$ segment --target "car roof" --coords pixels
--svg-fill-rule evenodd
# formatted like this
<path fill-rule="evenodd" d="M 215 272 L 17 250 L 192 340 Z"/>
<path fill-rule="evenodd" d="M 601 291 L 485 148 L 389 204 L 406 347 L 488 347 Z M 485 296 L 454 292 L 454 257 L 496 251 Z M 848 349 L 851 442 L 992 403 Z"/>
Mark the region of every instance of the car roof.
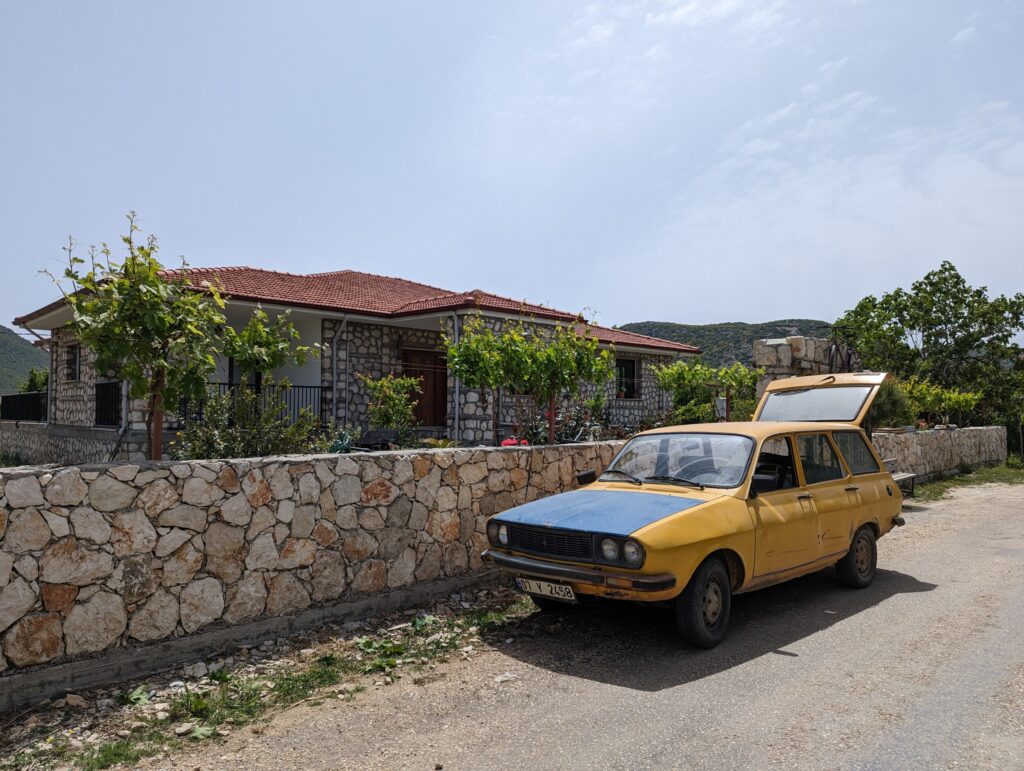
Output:
<path fill-rule="evenodd" d="M 852 423 L 838 422 L 820 422 L 798 421 L 776 422 L 770 421 L 723 422 L 703 424 L 690 424 L 661 427 L 642 432 L 637 435 L 653 435 L 669 433 L 713 433 L 745 435 L 755 439 L 763 439 L 777 434 L 820 431 L 861 431 L 860 427 Z"/>

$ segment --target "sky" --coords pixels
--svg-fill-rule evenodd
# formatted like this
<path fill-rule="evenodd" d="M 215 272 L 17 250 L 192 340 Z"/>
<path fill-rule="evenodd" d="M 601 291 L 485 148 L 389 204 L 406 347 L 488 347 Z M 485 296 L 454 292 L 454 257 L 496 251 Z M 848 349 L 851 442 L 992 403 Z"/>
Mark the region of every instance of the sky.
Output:
<path fill-rule="evenodd" d="M 80 245 L 118 243 L 129 209 L 138 212 L 140 227 L 158 236 L 165 265 L 247 265 L 303 273 L 352 268 L 459 290 L 481 289 L 590 315 L 607 325 L 646 320 L 704 323 L 802 317 L 832 320 L 864 296 L 907 285 L 947 259 L 971 282 L 1001 294 L 1024 291 L 1024 3 L 1013 0 L 633 0 L 604 4 L 561 2 L 129 2 L 7 2 L 0 7 L 0 316 L 3 324 L 56 298 L 57 291 L 39 269 L 61 270 L 68 235 Z"/>

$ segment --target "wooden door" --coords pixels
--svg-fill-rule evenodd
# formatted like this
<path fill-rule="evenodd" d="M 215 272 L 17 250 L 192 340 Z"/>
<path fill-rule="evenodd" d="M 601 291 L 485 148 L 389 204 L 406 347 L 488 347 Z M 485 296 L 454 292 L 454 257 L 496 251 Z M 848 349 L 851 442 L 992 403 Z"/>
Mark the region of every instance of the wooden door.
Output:
<path fill-rule="evenodd" d="M 406 376 L 421 378 L 421 390 L 415 410 L 416 420 L 423 426 L 444 427 L 447 423 L 447 372 L 446 359 L 443 355 L 433 351 L 406 349 L 403 353 L 403 371 Z"/>

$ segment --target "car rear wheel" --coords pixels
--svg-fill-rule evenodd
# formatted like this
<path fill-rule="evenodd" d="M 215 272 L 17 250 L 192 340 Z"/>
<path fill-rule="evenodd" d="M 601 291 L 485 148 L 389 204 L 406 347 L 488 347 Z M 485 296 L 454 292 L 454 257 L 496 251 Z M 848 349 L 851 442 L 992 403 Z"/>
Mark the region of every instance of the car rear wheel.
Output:
<path fill-rule="evenodd" d="M 877 560 L 877 550 L 875 534 L 871 526 L 864 526 L 855 534 L 849 551 L 836 565 L 837 574 L 841 583 L 852 588 L 865 588 L 871 584 L 875 576 Z"/>
<path fill-rule="evenodd" d="M 691 645 L 702 648 L 714 648 L 726 635 L 731 609 L 731 583 L 727 567 L 718 558 L 710 558 L 698 567 L 687 586 L 677 599 L 675 608 L 677 625 L 681 636 Z"/>

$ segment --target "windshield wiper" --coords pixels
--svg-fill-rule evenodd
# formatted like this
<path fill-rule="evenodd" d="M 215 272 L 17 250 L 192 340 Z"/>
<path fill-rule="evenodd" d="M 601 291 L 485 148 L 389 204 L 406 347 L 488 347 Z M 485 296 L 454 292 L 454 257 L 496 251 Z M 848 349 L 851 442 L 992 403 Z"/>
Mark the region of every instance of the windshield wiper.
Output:
<path fill-rule="evenodd" d="M 613 473 L 620 474 L 628 478 L 634 484 L 642 486 L 643 482 L 640 478 L 628 472 L 618 469 L 606 469 L 601 476 Z"/>
<path fill-rule="evenodd" d="M 658 475 L 645 477 L 643 481 L 657 481 L 682 484 L 699 488 L 702 492 L 706 487 L 701 483 L 670 475 Z"/>

